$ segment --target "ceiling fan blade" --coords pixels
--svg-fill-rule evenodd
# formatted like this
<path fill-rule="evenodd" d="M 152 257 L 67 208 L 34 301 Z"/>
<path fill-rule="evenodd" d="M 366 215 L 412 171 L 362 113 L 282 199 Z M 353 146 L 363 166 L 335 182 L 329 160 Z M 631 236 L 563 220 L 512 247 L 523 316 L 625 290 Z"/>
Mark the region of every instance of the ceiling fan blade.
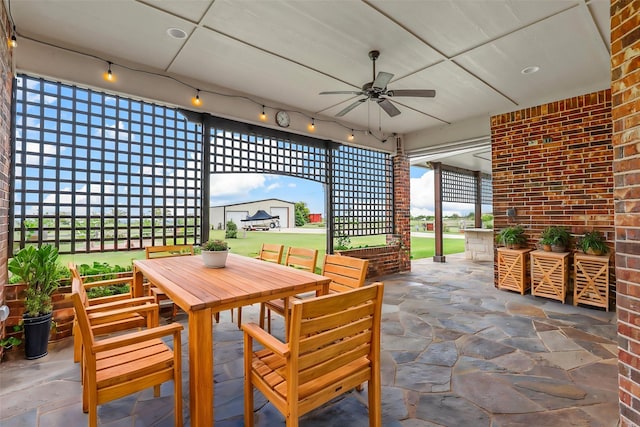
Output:
<path fill-rule="evenodd" d="M 335 94 L 347 94 L 360 95 L 365 94 L 361 91 L 324 91 L 319 93 L 320 95 Z"/>
<path fill-rule="evenodd" d="M 383 72 L 379 72 L 374 81 L 372 85 L 372 88 L 379 91 L 383 91 L 394 75 L 390 73 Z"/>
<path fill-rule="evenodd" d="M 399 89 L 400 90 L 391 90 L 387 91 L 386 95 L 394 97 L 402 96 L 415 97 L 435 97 L 437 91 L 433 90 L 407 89 L 403 90 Z"/>
<path fill-rule="evenodd" d="M 360 99 L 354 102 L 336 114 L 336 117 L 341 117 L 343 116 L 365 101 L 366 101 L 366 98 L 362 99 Z"/>
<path fill-rule="evenodd" d="M 379 105 L 390 117 L 394 117 L 400 114 L 401 112 L 397 108 L 390 100 L 386 99 L 382 99 L 378 101 L 377 101 Z"/>

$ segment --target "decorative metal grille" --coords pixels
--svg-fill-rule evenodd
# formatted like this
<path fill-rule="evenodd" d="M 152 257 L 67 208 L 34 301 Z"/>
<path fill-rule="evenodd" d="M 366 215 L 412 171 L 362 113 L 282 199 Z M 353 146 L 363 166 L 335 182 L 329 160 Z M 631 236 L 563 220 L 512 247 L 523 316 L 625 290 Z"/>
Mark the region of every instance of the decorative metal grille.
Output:
<path fill-rule="evenodd" d="M 211 151 L 210 169 L 211 173 L 272 173 L 291 176 L 326 183 L 326 168 L 327 164 L 326 153 L 326 144 L 319 144 L 301 143 L 288 138 L 284 139 L 255 133 L 237 132 L 220 127 L 213 127 L 211 131 Z"/>
<path fill-rule="evenodd" d="M 201 132 L 196 125 L 189 123 L 173 109 L 162 106 L 19 74 L 17 78 L 15 102 L 15 126 L 13 198 L 13 251 L 29 242 L 55 244 L 62 253 L 137 249 L 150 245 L 198 242 L 201 216 Z"/>
<path fill-rule="evenodd" d="M 492 176 L 488 174 L 482 174 L 481 185 L 481 203 L 487 205 L 492 205 Z"/>
<path fill-rule="evenodd" d="M 330 198 L 334 213 L 333 221 L 334 229 L 334 237 L 347 236 L 360 236 L 393 233 L 393 172 L 391 159 L 388 154 L 344 145 L 339 145 L 332 153 L 332 190 Z"/>
<path fill-rule="evenodd" d="M 471 174 L 464 174 L 459 172 L 447 170 L 442 170 L 442 196 L 443 202 L 451 202 L 476 204 L 476 178 Z"/>

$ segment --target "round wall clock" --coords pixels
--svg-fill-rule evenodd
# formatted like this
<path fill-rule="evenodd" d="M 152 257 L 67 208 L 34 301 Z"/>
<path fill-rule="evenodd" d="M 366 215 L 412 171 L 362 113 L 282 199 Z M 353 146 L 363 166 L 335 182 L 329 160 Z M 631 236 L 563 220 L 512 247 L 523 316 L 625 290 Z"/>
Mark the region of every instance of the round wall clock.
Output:
<path fill-rule="evenodd" d="M 290 119 L 289 114 L 285 111 L 278 111 L 275 116 L 276 122 L 279 126 L 284 127 L 288 127 L 290 123 Z"/>

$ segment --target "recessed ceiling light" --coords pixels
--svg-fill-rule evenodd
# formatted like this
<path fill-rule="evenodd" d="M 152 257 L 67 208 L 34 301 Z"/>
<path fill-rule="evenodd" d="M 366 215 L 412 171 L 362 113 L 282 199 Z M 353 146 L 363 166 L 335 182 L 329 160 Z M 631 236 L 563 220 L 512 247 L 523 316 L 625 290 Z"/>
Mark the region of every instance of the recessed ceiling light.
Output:
<path fill-rule="evenodd" d="M 167 30 L 167 34 L 171 37 L 177 39 L 184 39 L 187 37 L 187 33 L 183 30 L 178 28 L 170 28 Z"/>
<path fill-rule="evenodd" d="M 529 66 L 521 70 L 521 73 L 524 74 L 531 74 L 535 73 L 540 70 L 540 67 L 538 66 Z"/>

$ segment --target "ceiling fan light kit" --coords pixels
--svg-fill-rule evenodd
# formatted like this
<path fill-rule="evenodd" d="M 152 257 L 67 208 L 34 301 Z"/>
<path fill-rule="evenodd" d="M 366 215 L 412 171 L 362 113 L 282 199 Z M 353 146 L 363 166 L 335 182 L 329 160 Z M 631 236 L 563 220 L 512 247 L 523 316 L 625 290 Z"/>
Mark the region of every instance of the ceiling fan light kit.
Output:
<path fill-rule="evenodd" d="M 417 97 L 430 98 L 435 97 L 435 90 L 427 89 L 406 89 L 390 90 L 386 87 L 395 74 L 381 71 L 376 74 L 375 62 L 379 58 L 380 52 L 376 50 L 373 50 L 368 53 L 373 65 L 373 80 L 363 85 L 361 91 L 328 91 L 320 92 L 320 95 L 335 94 L 357 95 L 366 97 L 355 101 L 336 114 L 336 117 L 342 117 L 361 104 L 368 100 L 375 101 L 388 116 L 394 117 L 402 113 L 388 98 L 395 97 Z"/>

